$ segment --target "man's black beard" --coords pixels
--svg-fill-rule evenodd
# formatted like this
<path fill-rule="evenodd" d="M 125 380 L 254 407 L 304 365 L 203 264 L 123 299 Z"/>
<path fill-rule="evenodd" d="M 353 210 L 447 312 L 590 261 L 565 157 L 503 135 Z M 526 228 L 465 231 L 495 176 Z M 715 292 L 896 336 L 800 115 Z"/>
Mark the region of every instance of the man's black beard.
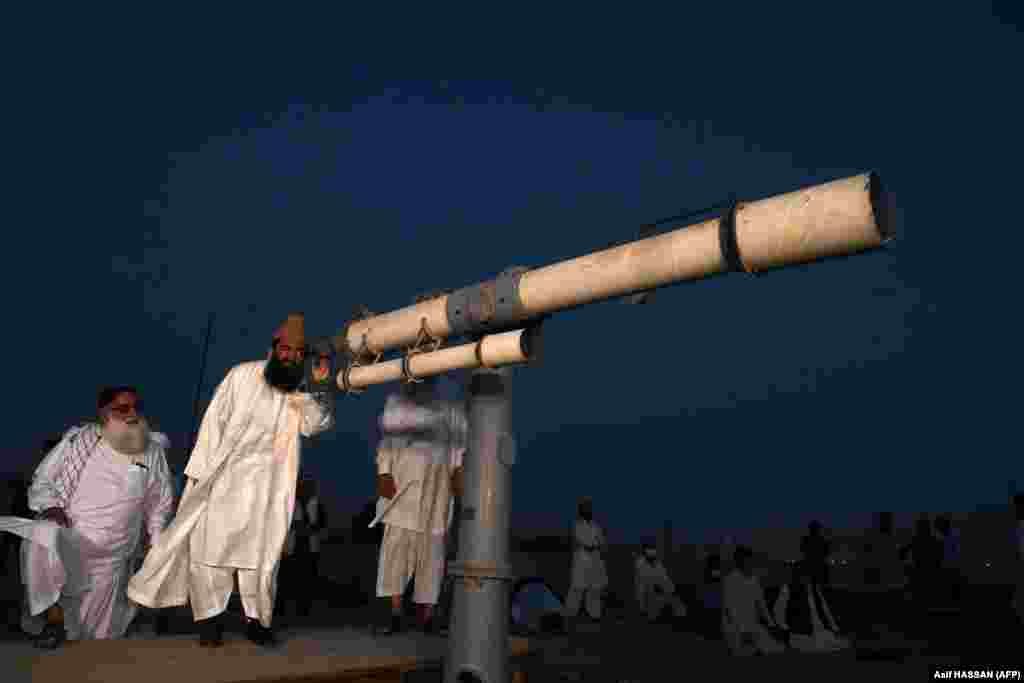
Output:
<path fill-rule="evenodd" d="M 283 362 L 274 354 L 267 363 L 265 367 L 265 378 L 270 386 L 286 393 L 294 392 L 303 380 L 304 368 L 302 363 L 287 364 Z"/>

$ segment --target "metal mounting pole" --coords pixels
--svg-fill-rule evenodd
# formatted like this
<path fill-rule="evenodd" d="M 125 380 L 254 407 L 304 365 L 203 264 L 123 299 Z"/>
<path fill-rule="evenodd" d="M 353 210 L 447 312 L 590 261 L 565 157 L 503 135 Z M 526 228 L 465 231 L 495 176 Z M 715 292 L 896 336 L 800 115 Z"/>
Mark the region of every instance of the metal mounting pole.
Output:
<path fill-rule="evenodd" d="M 510 584 L 514 577 L 509 556 L 509 492 L 510 470 L 515 461 L 515 442 L 511 432 L 509 387 L 511 368 L 490 369 L 482 368 L 473 372 L 468 389 L 469 440 L 464 467 L 464 488 L 457 560 L 448 570 L 455 579 L 448 655 L 445 666 L 445 683 L 462 683 L 467 680 L 482 683 L 506 683 L 510 680 L 509 661 L 509 618 Z"/>

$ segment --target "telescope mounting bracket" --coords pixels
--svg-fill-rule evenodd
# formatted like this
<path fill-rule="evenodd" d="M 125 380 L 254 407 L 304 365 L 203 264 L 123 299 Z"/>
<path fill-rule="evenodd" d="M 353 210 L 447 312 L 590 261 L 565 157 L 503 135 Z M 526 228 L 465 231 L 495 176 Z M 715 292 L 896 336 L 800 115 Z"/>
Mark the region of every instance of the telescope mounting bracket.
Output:
<path fill-rule="evenodd" d="M 350 360 L 342 374 L 342 387 L 346 394 L 358 395 L 364 393 L 365 389 L 357 389 L 353 388 L 350 382 L 350 374 L 353 369 L 378 363 L 383 356 L 383 352 L 374 352 L 370 350 L 367 340 L 367 334 L 363 334 L 360 346 L 353 355 L 351 354 Z M 368 363 L 364 363 L 359 359 L 371 357 L 374 359 Z"/>
<path fill-rule="evenodd" d="M 419 383 L 423 381 L 412 374 L 410 367 L 410 361 L 413 356 L 422 353 L 437 351 L 442 346 L 443 341 L 433 335 L 428 325 L 426 317 L 422 317 L 420 328 L 418 332 L 416 340 L 411 346 L 407 348 L 403 356 L 401 368 L 404 383 Z"/>

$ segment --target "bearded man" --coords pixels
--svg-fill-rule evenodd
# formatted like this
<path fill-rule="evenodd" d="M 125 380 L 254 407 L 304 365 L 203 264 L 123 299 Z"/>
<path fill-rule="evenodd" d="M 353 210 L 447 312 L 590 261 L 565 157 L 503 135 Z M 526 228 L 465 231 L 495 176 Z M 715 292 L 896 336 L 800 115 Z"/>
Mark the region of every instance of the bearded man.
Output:
<path fill-rule="evenodd" d="M 277 643 L 271 628 L 277 588 L 278 569 L 293 514 L 300 461 L 300 436 L 311 437 L 333 426 L 332 394 L 313 395 L 297 391 L 302 381 L 305 347 L 303 315 L 293 313 L 274 335 L 268 360 L 242 363 L 231 369 L 216 391 L 206 411 L 196 443 L 185 470 L 188 481 L 175 518 L 128 586 L 129 598 L 152 609 L 191 604 L 202 646 L 222 645 L 224 614 L 236 580 L 247 620 L 246 636 L 261 646 Z M 316 381 L 328 372 L 327 365 L 318 365 Z"/>
<path fill-rule="evenodd" d="M 132 560 L 141 542 L 143 528 L 154 541 L 160 538 L 173 506 L 172 484 L 162 441 L 149 431 L 134 387 L 115 387 L 102 390 L 98 399 L 99 422 L 70 429 L 36 469 L 28 494 L 30 508 L 40 516 L 36 521 L 10 517 L 0 519 L 0 527 L 23 537 L 22 555 L 29 616 L 46 615 L 47 624 L 36 639 L 36 647 L 57 648 L 65 638 L 73 640 L 123 637 L 138 610 L 125 596 Z"/>

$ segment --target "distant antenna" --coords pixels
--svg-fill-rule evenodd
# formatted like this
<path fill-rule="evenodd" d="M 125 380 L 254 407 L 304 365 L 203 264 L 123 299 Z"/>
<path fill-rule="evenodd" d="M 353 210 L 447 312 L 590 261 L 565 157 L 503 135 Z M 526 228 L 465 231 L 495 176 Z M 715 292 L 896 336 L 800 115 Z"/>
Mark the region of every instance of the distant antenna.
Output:
<path fill-rule="evenodd" d="M 200 400 L 202 387 L 205 373 L 205 369 L 212 330 L 214 322 L 214 313 L 210 312 L 208 320 L 203 349 L 201 357 L 194 401 L 192 420 L 192 427 L 190 437 L 189 451 L 194 449 L 197 438 L 197 429 Z"/>

